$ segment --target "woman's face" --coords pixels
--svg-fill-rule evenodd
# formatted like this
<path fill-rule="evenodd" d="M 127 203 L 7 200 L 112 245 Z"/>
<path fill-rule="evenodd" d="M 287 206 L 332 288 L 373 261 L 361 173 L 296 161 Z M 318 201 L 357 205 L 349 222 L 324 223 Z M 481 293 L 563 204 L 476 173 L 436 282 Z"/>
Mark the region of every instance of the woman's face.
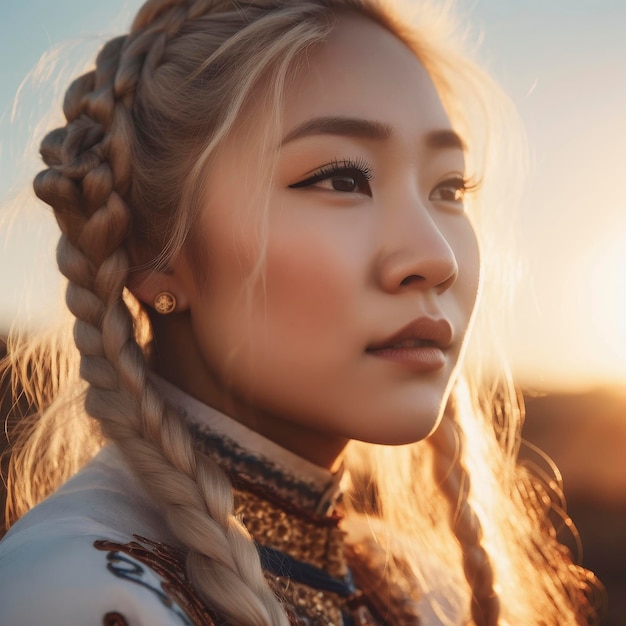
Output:
<path fill-rule="evenodd" d="M 192 269 L 199 255 L 183 253 L 173 265 L 177 295 L 187 303 L 193 340 L 170 377 L 192 394 L 314 462 L 331 466 L 348 439 L 398 445 L 426 438 L 436 424 L 451 387 L 475 301 L 479 276 L 479 260 L 475 236 L 462 204 L 464 165 L 462 149 L 428 75 L 413 53 L 385 29 L 362 16 L 342 16 L 327 43 L 308 52 L 299 70 L 287 85 L 282 133 L 275 172 L 260 166 L 264 111 L 252 110 L 224 144 L 209 173 L 205 208 L 193 236 L 204 264 L 202 281 Z M 264 265 L 260 277 L 252 277 L 266 238 Z"/>

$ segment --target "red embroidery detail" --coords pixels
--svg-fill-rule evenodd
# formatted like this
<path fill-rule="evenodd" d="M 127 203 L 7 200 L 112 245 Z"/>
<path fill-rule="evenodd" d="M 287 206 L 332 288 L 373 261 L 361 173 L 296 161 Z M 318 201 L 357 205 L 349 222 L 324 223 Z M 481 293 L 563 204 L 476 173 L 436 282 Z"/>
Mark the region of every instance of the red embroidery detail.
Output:
<path fill-rule="evenodd" d="M 99 550 L 106 551 L 110 553 L 120 552 L 128 555 L 147 566 L 162 579 L 161 586 L 163 593 L 180 606 L 193 626 L 215 626 L 215 617 L 211 614 L 197 595 L 186 575 L 182 553 L 169 546 L 135 535 L 136 540 L 125 545 L 106 540 L 98 540 L 94 542 L 94 547 Z M 127 621 L 117 622 L 104 622 L 106 626 L 128 626 Z M 119 616 L 123 621 L 124 617 L 116 613 L 109 613 L 107 615 Z"/>

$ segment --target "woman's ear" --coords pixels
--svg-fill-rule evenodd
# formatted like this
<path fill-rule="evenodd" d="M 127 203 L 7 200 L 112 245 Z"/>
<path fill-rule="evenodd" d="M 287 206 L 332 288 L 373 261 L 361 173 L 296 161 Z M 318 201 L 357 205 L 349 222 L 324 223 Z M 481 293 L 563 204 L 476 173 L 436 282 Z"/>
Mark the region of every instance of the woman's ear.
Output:
<path fill-rule="evenodd" d="M 159 313 L 178 313 L 189 309 L 189 299 L 184 280 L 178 274 L 179 268 L 174 265 L 162 266 L 156 270 L 154 266 L 155 252 L 144 239 L 132 237 L 126 241 L 126 249 L 129 256 L 130 272 L 126 286 L 141 303 Z M 164 308 L 163 304 L 169 302 L 170 306 Z"/>

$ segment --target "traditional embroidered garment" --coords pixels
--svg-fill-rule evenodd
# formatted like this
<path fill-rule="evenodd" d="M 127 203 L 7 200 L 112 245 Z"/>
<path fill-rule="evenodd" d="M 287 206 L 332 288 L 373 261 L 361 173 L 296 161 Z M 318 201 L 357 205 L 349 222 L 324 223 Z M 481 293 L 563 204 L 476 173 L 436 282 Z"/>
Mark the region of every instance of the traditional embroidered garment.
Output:
<path fill-rule="evenodd" d="M 216 611 L 200 602 L 184 572 L 184 556 L 167 530 L 156 507 L 113 447 L 107 447 L 82 471 L 48 499 L 22 518 L 0 544 L 0 624 L 19 626 L 45 625 L 142 626 L 208 626 L 226 623 Z M 185 413 L 200 450 L 213 458 L 227 472 L 235 487 L 235 510 L 255 540 L 267 580 L 284 605 L 291 624 L 301 626 L 383 625 L 412 626 L 419 624 L 416 590 L 403 575 L 392 576 L 382 550 L 374 544 L 352 548 L 345 546 L 338 505 L 340 473 L 332 475 L 195 400 L 161 380 L 169 401 Z"/>

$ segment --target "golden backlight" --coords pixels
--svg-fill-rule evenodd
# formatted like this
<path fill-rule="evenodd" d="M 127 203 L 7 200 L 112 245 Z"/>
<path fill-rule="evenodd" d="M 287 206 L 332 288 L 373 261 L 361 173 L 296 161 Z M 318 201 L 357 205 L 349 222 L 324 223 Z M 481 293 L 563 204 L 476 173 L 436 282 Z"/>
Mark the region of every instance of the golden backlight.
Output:
<path fill-rule="evenodd" d="M 524 349 L 520 348 L 519 335 L 511 347 L 515 369 L 520 372 L 522 381 L 541 387 L 579 389 L 601 385 L 626 385 L 626 223 L 587 239 L 587 247 L 568 246 L 563 240 L 555 249 L 551 267 L 546 264 L 542 281 L 535 281 L 537 291 L 534 304 L 527 295 L 522 307 L 524 334 L 532 345 Z"/>
<path fill-rule="evenodd" d="M 605 348 L 609 361 L 608 366 L 612 365 L 618 368 L 626 381 L 626 223 L 621 231 L 617 236 L 607 237 L 607 242 L 602 242 L 593 258 L 589 259 L 590 263 L 590 275 L 592 299 L 590 309 L 593 333 Z"/>

